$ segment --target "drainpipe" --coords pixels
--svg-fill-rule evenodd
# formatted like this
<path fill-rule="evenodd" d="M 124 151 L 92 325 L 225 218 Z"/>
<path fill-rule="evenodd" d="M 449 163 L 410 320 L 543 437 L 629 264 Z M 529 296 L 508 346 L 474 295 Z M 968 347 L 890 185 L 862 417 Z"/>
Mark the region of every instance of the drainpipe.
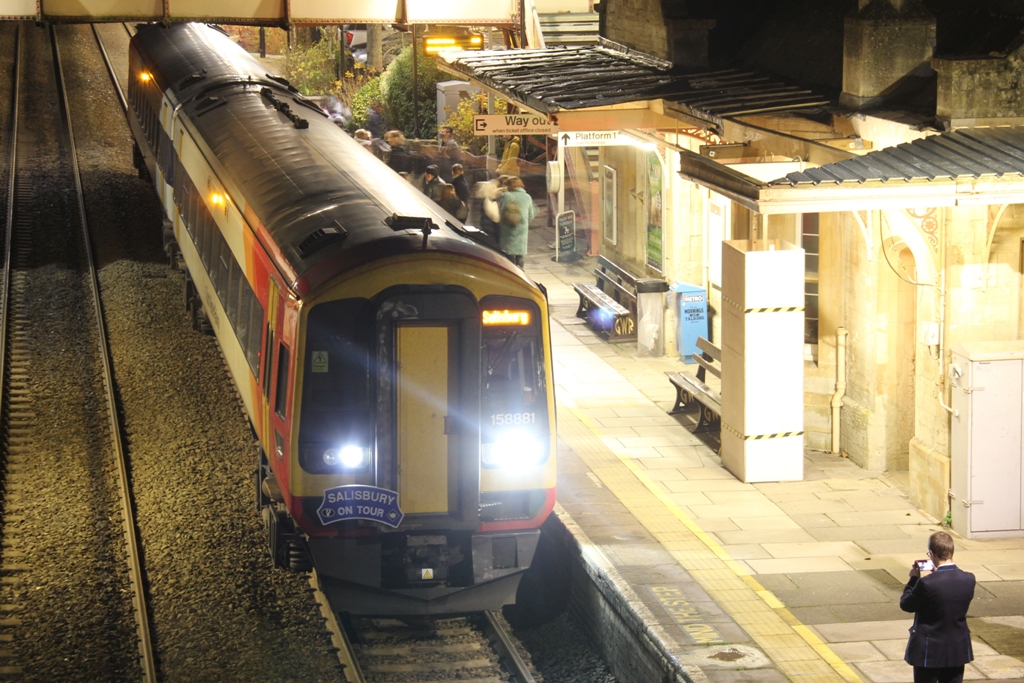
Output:
<path fill-rule="evenodd" d="M 840 413 L 846 388 L 846 370 L 845 365 L 847 328 L 839 327 L 836 331 L 837 353 L 836 382 L 836 390 L 830 402 L 832 413 L 831 421 L 832 431 L 831 441 L 833 454 L 840 454 Z"/>

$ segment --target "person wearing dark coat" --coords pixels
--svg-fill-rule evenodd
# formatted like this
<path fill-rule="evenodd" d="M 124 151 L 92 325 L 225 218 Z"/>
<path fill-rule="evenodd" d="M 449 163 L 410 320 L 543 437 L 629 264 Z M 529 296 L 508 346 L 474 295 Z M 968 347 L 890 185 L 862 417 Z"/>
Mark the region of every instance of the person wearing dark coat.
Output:
<path fill-rule="evenodd" d="M 940 531 L 930 535 L 927 553 L 934 566 L 934 571 L 922 570 L 915 561 L 900 600 L 901 610 L 915 614 L 905 654 L 905 661 L 914 667 L 914 683 L 962 683 L 965 665 L 973 660 L 970 632 L 966 620 L 968 609 L 973 598 L 976 583 L 975 576 L 956 567 L 952 560 L 954 548 L 953 539 L 948 533 Z"/>
<path fill-rule="evenodd" d="M 442 188 L 444 184 L 439 178 L 440 174 L 438 166 L 432 164 L 427 166 L 424 175 L 424 183 L 423 192 L 434 202 L 439 203 Z"/>
<path fill-rule="evenodd" d="M 390 153 L 387 163 L 396 173 L 408 173 L 412 172 L 409 152 L 406 146 L 406 141 L 404 136 L 401 131 L 395 130 L 390 130 L 384 137 L 384 141 L 390 145 Z"/>
<path fill-rule="evenodd" d="M 454 186 L 457 197 L 468 206 L 470 199 L 470 189 L 467 181 L 464 175 L 464 170 L 461 164 L 456 163 L 452 165 L 451 169 L 452 175 L 452 179 L 451 184 Z"/>

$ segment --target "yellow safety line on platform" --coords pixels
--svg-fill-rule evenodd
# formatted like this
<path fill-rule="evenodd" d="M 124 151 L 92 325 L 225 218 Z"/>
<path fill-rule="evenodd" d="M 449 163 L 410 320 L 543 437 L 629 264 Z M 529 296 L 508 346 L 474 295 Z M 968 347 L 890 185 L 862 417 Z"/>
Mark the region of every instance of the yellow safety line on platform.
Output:
<path fill-rule="evenodd" d="M 632 459 L 609 448 L 601 436 L 601 428 L 581 411 L 571 399 L 561 396 L 558 402 L 575 416 L 584 428 L 578 435 L 570 420 L 559 420 L 559 434 L 591 469 L 729 616 L 748 633 L 780 670 L 792 680 L 816 683 L 832 680 L 841 680 L 847 683 L 863 683 L 862 679 L 844 662 L 809 628 L 798 620 L 772 592 L 766 589 L 709 534 L 701 529 Z M 602 451 L 609 453 L 639 481 L 690 534 L 681 533 L 677 525 L 670 523 L 647 501 L 643 501 L 635 482 L 624 481 L 618 468 L 608 466 L 614 461 L 602 457 Z M 595 437 L 600 448 L 586 444 Z"/>

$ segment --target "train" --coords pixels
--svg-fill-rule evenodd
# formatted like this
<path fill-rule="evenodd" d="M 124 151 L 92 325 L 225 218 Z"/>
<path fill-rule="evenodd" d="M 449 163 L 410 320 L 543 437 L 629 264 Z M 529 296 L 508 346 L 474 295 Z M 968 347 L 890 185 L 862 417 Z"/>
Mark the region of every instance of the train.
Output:
<path fill-rule="evenodd" d="M 164 211 L 164 244 L 171 264 L 184 272 L 184 299 L 193 327 L 216 337 L 257 439 L 256 498 L 273 564 L 288 571 L 312 571 L 334 610 L 357 615 L 432 615 L 474 612 L 514 603 L 518 583 L 534 559 L 542 524 L 555 506 L 556 437 L 547 291 L 492 247 L 479 230 L 459 222 L 359 145 L 283 77 L 272 74 L 217 27 L 197 24 L 139 25 L 129 44 L 128 102 L 136 168 L 153 182 Z"/>

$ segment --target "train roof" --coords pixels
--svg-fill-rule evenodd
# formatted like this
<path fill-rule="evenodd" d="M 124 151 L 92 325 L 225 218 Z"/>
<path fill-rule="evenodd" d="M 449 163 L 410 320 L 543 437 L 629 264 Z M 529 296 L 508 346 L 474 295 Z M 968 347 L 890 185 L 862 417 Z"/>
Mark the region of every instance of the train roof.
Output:
<path fill-rule="evenodd" d="M 300 96 L 285 80 L 271 76 L 263 66 L 218 29 L 198 24 L 175 24 L 167 28 L 156 25 L 141 25 L 133 41 L 160 88 L 175 98 L 208 151 L 219 161 L 221 178 L 234 199 L 243 198 L 274 244 L 265 246 L 292 281 L 288 283 L 301 297 L 345 270 L 387 255 L 428 251 L 465 254 L 518 273 L 507 259 L 468 238 L 470 233 L 411 184 L 355 142 L 310 101 Z M 432 224 L 429 239 L 423 240 L 424 218 Z"/>

